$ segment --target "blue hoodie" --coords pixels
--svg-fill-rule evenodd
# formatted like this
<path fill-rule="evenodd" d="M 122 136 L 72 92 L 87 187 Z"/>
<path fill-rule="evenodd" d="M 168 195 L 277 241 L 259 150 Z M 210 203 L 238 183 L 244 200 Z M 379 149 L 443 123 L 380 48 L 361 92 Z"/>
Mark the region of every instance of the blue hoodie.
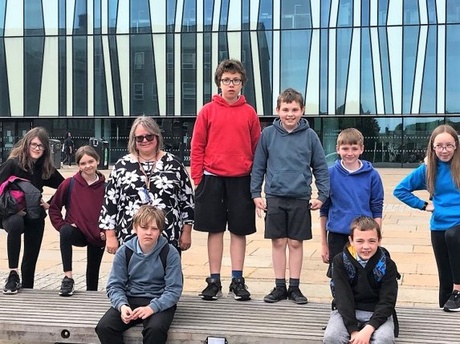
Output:
<path fill-rule="evenodd" d="M 113 307 L 120 311 L 121 305 L 129 305 L 128 301 L 128 297 L 133 297 L 152 298 L 149 305 L 156 314 L 177 304 L 182 292 L 183 286 L 183 281 L 180 257 L 176 249 L 172 245 L 170 247 L 166 262 L 166 270 L 165 272 L 159 254 L 163 246 L 168 245 L 167 241 L 163 236 L 159 236 L 158 241 L 152 252 L 145 255 L 142 252 L 139 245 L 137 235 L 119 248 L 114 258 L 113 264 L 106 288 L 108 296 Z M 128 246 L 134 252 L 127 268 L 126 252 Z"/>
<path fill-rule="evenodd" d="M 349 235 L 350 231 L 350 224 L 356 217 L 364 215 L 374 218 L 381 218 L 383 210 L 384 191 L 382 181 L 379 173 L 375 170 L 370 162 L 361 159 L 362 166 L 359 170 L 350 172 L 343 167 L 339 158 L 329 169 L 331 187 L 330 196 L 320 209 L 320 216 L 327 216 L 326 230 L 330 232 Z"/>
<path fill-rule="evenodd" d="M 434 208 L 430 222 L 430 226 L 431 230 L 446 230 L 460 224 L 460 190 L 456 187 L 452 178 L 450 163 L 446 162 L 442 162 L 438 160 L 434 190 L 432 197 L 432 201 Z M 413 191 L 420 190 L 426 190 L 426 165 L 422 164 L 403 179 L 395 188 L 393 194 L 401 201 L 413 208 L 422 209 L 426 202 L 413 194 Z"/>
<path fill-rule="evenodd" d="M 281 125 L 280 119 L 275 119 L 273 125 L 265 128 L 262 132 L 255 154 L 251 177 L 251 192 L 252 198 L 261 197 L 261 189 L 265 174 L 265 184 L 264 191 L 266 197 L 288 197 L 298 199 L 310 200 L 312 191 L 311 185 L 312 181 L 312 170 L 315 177 L 315 182 L 318 192 L 318 199 L 323 202 L 327 199 L 329 192 L 329 177 L 327 165 L 323 148 L 317 135 L 305 119 L 301 119 L 297 128 L 290 132 L 286 131 Z"/>

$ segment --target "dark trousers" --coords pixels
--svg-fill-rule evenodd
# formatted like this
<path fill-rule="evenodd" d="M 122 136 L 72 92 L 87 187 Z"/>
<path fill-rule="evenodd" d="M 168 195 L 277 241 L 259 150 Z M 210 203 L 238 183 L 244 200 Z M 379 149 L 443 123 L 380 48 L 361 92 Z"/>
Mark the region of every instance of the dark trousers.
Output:
<path fill-rule="evenodd" d="M 87 290 L 98 290 L 98 285 L 100 266 L 104 251 L 104 247 L 91 245 L 86 239 L 83 233 L 77 228 L 70 225 L 64 225 L 60 230 L 60 249 L 64 272 L 72 271 L 72 246 L 87 247 L 87 257 L 86 280 Z"/>
<path fill-rule="evenodd" d="M 343 234 L 331 232 L 327 232 L 327 237 L 329 252 L 329 265 L 328 270 L 326 275 L 330 278 L 332 278 L 332 263 L 333 259 L 337 254 L 342 253 L 344 248 L 345 244 L 349 242 L 349 238 L 348 240 L 349 235 L 347 234 Z"/>
<path fill-rule="evenodd" d="M 439 306 L 442 308 L 449 298 L 453 290 L 453 284 L 460 284 L 460 226 L 457 226 L 445 231 L 431 231 L 431 240 L 438 270 L 439 286 Z"/>
<path fill-rule="evenodd" d="M 27 288 L 33 288 L 34 284 L 34 277 L 36 266 L 43 237 L 45 224 L 44 219 L 32 221 L 18 215 L 14 215 L 2 220 L 3 227 L 8 234 L 7 237 L 7 250 L 9 266 L 10 269 L 15 269 L 19 267 L 19 259 L 21 248 L 21 235 L 24 234 L 24 245 L 23 256 L 21 265 L 22 283 L 22 287 Z"/>
<path fill-rule="evenodd" d="M 167 342 L 168 332 L 170 326 L 173 320 L 176 309 L 176 304 L 174 306 L 159 313 L 155 313 L 146 319 L 138 319 L 127 324 L 124 323 L 121 319 L 121 313 L 112 307 L 104 314 L 97 325 L 95 330 L 100 340 L 101 344 L 123 344 L 123 332 L 135 325 L 141 323 L 143 324 L 143 328 L 142 332 L 144 344 L 163 344 Z M 130 306 L 133 310 L 138 307 L 144 306 L 148 304 L 148 302 L 142 302 L 140 298 L 138 299 L 130 298 L 129 300 Z"/>

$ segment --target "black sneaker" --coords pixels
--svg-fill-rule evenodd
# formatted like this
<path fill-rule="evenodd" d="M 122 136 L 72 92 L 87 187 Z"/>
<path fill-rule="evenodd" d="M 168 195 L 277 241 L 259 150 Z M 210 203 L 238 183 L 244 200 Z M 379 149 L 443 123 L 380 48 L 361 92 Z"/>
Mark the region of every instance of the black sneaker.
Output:
<path fill-rule="evenodd" d="M 62 281 L 61 286 L 59 293 L 60 296 L 72 296 L 74 292 L 74 281 L 73 279 L 68 277 L 64 277 Z"/>
<path fill-rule="evenodd" d="M 299 304 L 306 304 L 309 302 L 308 301 L 307 297 L 304 296 L 298 287 L 289 287 L 289 288 L 287 292 L 288 299 L 292 300 L 294 303 Z"/>
<path fill-rule="evenodd" d="M 232 278 L 232 281 L 229 288 L 229 292 L 234 294 L 233 295 L 234 299 L 240 301 L 245 301 L 250 300 L 250 293 L 247 289 L 247 287 L 245 284 L 245 280 L 242 276 L 241 278 Z"/>
<path fill-rule="evenodd" d="M 5 286 L 3 290 L 4 295 L 5 294 L 16 294 L 21 287 L 20 279 L 18 274 L 16 271 L 12 270 L 6 280 Z"/>
<path fill-rule="evenodd" d="M 286 287 L 275 287 L 269 294 L 265 296 L 263 300 L 268 303 L 273 303 L 277 302 L 281 300 L 286 300 L 287 298 L 287 291 Z"/>
<path fill-rule="evenodd" d="M 460 291 L 456 290 L 454 290 L 451 295 L 449 299 L 445 304 L 443 308 L 444 311 L 449 312 L 459 312 L 460 310 Z"/>
<path fill-rule="evenodd" d="M 209 277 L 205 279 L 208 284 L 207 287 L 198 295 L 204 300 L 212 300 L 210 301 L 216 300 L 221 297 L 222 297 L 222 288 L 221 284 L 220 279 L 216 279 Z"/>

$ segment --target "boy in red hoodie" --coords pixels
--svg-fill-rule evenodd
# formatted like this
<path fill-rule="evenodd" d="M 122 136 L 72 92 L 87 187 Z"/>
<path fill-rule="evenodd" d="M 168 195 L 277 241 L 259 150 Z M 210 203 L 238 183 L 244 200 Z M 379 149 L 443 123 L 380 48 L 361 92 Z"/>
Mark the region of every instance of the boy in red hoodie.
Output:
<path fill-rule="evenodd" d="M 250 300 L 250 295 L 243 276 L 246 242 L 246 236 L 256 232 L 255 221 L 255 209 L 250 192 L 250 175 L 255 150 L 261 131 L 259 119 L 255 111 L 240 93 L 246 81 L 246 72 L 240 61 L 230 59 L 221 62 L 215 72 L 214 80 L 221 93 L 213 96 L 212 101 L 204 105 L 197 117 L 191 141 L 191 175 L 196 187 L 195 214 L 194 228 L 199 231 L 208 232 L 208 254 L 210 275 L 206 280 L 207 286 L 200 295 L 205 300 L 216 300 L 222 295 L 220 274 L 223 251 L 223 237 L 227 226 L 230 233 L 230 251 L 232 270 L 232 281 L 229 289 L 236 300 Z"/>

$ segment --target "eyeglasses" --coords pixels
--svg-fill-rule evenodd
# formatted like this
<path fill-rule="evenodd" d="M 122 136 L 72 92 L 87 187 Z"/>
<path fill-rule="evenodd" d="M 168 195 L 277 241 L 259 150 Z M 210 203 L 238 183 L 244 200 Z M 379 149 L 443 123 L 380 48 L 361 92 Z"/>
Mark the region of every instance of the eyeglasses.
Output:
<path fill-rule="evenodd" d="M 225 79 L 221 79 L 222 84 L 228 86 L 232 83 L 232 84 L 236 86 L 241 84 L 242 82 L 242 80 L 237 78 L 233 79 L 227 78 L 223 78 Z"/>
<path fill-rule="evenodd" d="M 446 150 L 446 152 L 451 152 L 456 149 L 456 148 L 455 144 L 446 144 L 445 146 L 437 144 L 439 145 L 433 145 L 433 149 L 438 152 L 443 152 L 441 151 Z"/>
<path fill-rule="evenodd" d="M 148 142 L 149 142 L 153 141 L 156 135 L 152 134 L 146 134 L 148 135 L 143 135 L 135 136 L 135 138 L 136 142 L 140 143 L 144 141 L 145 138 Z"/>
<path fill-rule="evenodd" d="M 41 144 L 33 143 L 34 142 L 30 143 L 30 147 L 34 150 L 38 150 L 37 149 L 41 151 L 45 150 L 45 146 Z"/>

